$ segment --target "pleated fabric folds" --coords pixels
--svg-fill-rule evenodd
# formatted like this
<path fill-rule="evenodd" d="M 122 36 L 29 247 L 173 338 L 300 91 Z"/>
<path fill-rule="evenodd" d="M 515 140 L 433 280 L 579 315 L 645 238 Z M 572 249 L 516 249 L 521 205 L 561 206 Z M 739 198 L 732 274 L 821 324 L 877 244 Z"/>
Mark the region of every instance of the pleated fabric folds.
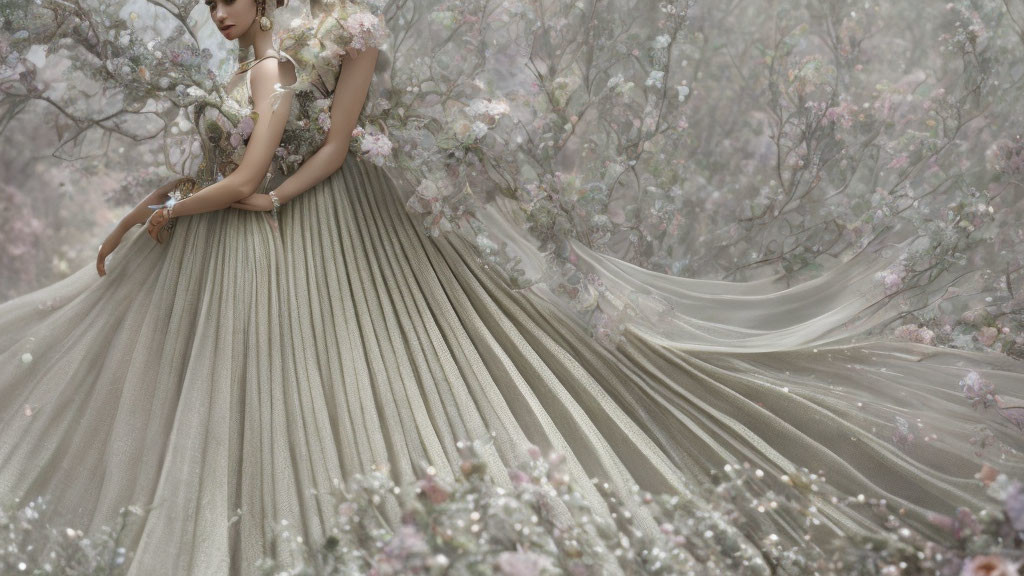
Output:
<path fill-rule="evenodd" d="M 927 515 L 992 502 L 974 476 L 985 462 L 1018 477 L 1024 469 L 1020 452 L 976 452 L 967 440 L 974 429 L 985 425 L 1003 445 L 1021 447 L 1021 432 L 1011 421 L 970 406 L 956 385 L 969 369 L 979 372 L 1009 400 L 1024 398 L 1021 364 L 1006 357 L 883 342 L 805 346 L 784 321 L 744 326 L 757 332 L 757 344 L 744 351 L 687 347 L 682 326 L 668 337 L 636 328 L 613 351 L 596 343 L 571 315 L 537 293 L 509 290 L 460 237 L 429 239 L 407 212 L 393 180 L 380 168 L 350 156 L 341 170 L 284 206 L 276 225 L 267 214 L 232 209 L 180 218 L 168 244 L 158 246 L 140 229 L 130 230 L 100 279 L 91 265 L 54 284 L 0 305 L 0 363 L 13 368 L 0 374 L 0 497 L 50 497 L 50 522 L 92 530 L 113 524 L 121 507 L 136 504 L 149 510 L 135 540 L 131 574 L 256 574 L 255 561 L 273 553 L 288 563 L 291 552 L 272 538 L 282 520 L 314 546 L 326 536 L 334 512 L 322 496 L 336 483 L 379 468 L 403 485 L 429 464 L 444 478 L 455 478 L 460 461 L 456 442 L 482 440 L 490 478 L 511 488 L 508 469 L 528 459 L 530 445 L 565 453 L 568 473 L 597 514 L 609 515 L 609 506 L 591 480 L 606 482 L 648 534 L 659 529 L 632 489 L 677 493 L 701 509 L 700 485 L 725 464 L 750 462 L 775 475 L 802 467 L 821 471 L 843 492 L 885 497 L 906 508 L 907 521 L 941 539 Z M 822 499 L 820 506 L 837 535 L 872 532 L 873 519 Z M 800 520 L 768 512 L 757 519 L 793 543 L 800 539 Z M 911 450 L 890 442 L 896 416 L 921 426 Z M 402 493 L 380 504 L 383 517 L 397 528 Z M 684 287 L 669 276 L 657 275 L 658 291 Z M 848 304 L 850 293 L 835 287 L 833 310 Z M 798 319 L 808 335 L 820 334 L 813 316 Z M 790 334 L 772 349 L 772 331 Z M 593 255 L 595 264 L 612 266 L 605 256 Z M 827 291 L 838 274 L 818 287 Z"/>

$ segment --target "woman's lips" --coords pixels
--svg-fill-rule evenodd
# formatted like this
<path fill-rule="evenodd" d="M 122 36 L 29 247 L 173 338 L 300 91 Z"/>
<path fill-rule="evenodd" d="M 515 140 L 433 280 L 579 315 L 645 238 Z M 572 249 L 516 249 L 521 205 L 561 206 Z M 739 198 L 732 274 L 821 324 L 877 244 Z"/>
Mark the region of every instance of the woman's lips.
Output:
<path fill-rule="evenodd" d="M 229 25 L 221 29 L 222 34 L 223 33 L 227 33 L 228 30 L 233 27 L 233 25 Z"/>

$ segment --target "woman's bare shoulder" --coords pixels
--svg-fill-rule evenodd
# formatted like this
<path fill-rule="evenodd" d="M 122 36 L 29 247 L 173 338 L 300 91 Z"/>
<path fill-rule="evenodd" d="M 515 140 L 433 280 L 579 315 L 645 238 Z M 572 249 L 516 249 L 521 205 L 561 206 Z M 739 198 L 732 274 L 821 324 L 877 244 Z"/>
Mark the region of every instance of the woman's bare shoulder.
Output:
<path fill-rule="evenodd" d="M 258 94 L 267 94 L 271 92 L 275 84 L 279 83 L 284 87 L 297 81 L 295 66 L 288 58 L 281 60 L 271 57 L 256 63 L 250 70 L 250 86 L 254 97 Z"/>

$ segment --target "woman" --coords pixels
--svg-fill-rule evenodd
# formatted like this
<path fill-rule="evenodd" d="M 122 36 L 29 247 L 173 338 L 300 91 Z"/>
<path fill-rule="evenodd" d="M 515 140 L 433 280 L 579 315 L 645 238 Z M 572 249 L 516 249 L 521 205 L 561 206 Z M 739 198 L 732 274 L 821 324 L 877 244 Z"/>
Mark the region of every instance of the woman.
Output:
<path fill-rule="evenodd" d="M 336 77 L 312 83 L 309 64 L 275 48 L 267 22 L 275 7 L 256 0 L 207 0 L 211 18 L 226 39 L 254 52 L 225 89 L 235 103 L 256 113 L 243 147 L 208 150 L 196 181 L 173 181 L 140 202 L 100 245 L 95 278 L 89 270 L 0 306 L 0 351 L 17 369 L 0 377 L 0 495 L 49 495 L 53 521 L 91 531 L 114 523 L 121 506 L 152 506 L 136 539 L 131 574 L 254 573 L 256 560 L 273 553 L 288 563 L 291 551 L 273 540 L 274 529 L 284 521 L 312 544 L 324 540 L 333 511 L 318 494 L 355 475 L 384 468 L 402 485 L 430 464 L 443 479 L 457 475 L 460 441 L 478 441 L 492 481 L 509 487 L 508 469 L 529 458 L 534 446 L 565 453 L 570 475 L 595 513 L 608 518 L 610 505 L 590 479 L 604 480 L 648 536 L 659 529 L 632 487 L 688 497 L 694 511 L 707 509 L 699 487 L 728 466 L 748 462 L 772 479 L 818 471 L 846 495 L 885 499 L 892 514 L 938 540 L 949 536 L 930 516 L 992 504 L 976 474 L 987 463 L 1018 477 L 1024 468 L 1019 452 L 976 451 L 967 437 L 974 426 L 991 427 L 994 446 L 1021 446 L 1014 424 L 965 403 L 955 384 L 973 369 L 1008 397 L 1024 397 L 1020 364 L 1005 358 L 887 343 L 839 345 L 843 327 L 867 304 L 861 291 L 887 262 L 869 251 L 820 279 L 785 291 L 767 283 L 701 282 L 646 272 L 577 246 L 582 257 L 620 283 L 638 285 L 676 306 L 659 332 L 637 326 L 613 352 L 598 346 L 565 312 L 534 294 L 511 291 L 458 240 L 422 236 L 384 170 L 347 153 L 379 53 L 375 47 L 345 53 Z M 880 528 L 875 513 L 819 497 L 816 524 L 772 510 L 750 510 L 746 530 L 725 526 L 753 562 L 769 533 L 782 543 L 872 534 Z M 313 102 L 331 97 L 329 129 L 319 142 L 289 127 L 289 116 L 310 117 Z M 305 157 L 299 169 L 285 177 L 280 147 Z M 381 504 L 389 525 L 399 525 L 401 495 Z M 893 421 L 910 423 L 899 442 L 890 442 Z M 515 225 L 509 215 L 493 212 L 494 225 Z M 553 514 L 566 518 L 573 513 L 556 499 Z M 904 450 L 908 435 L 929 438 Z M 612 568 L 615 558 L 594 559 Z"/>

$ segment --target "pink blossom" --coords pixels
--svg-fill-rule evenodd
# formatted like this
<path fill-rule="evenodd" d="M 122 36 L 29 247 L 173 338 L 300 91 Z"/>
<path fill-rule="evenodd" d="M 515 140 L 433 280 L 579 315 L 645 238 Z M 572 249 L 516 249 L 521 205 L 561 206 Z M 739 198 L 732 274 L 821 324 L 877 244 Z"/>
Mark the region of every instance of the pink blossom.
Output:
<path fill-rule="evenodd" d="M 969 558 L 964 564 L 960 572 L 960 576 L 1016 576 L 1018 572 L 1019 563 L 1012 563 L 1007 559 L 999 556 L 991 555 L 980 555 Z"/>
<path fill-rule="evenodd" d="M 987 406 L 994 393 L 994 386 L 990 383 L 984 380 L 980 374 L 971 369 L 965 377 L 960 380 L 959 384 L 964 395 L 968 399 L 972 401 L 972 405 L 976 405 L 980 403 Z"/>
<path fill-rule="evenodd" d="M 247 116 L 239 122 L 238 129 L 241 134 L 243 138 L 249 138 L 253 130 L 255 125 L 254 120 L 251 116 Z"/>
<path fill-rule="evenodd" d="M 853 116 L 856 109 L 849 103 L 844 102 L 839 106 L 828 108 L 825 113 L 824 118 L 829 122 L 840 125 L 845 128 L 851 127 L 853 123 Z"/>
<path fill-rule="evenodd" d="M 981 329 L 977 334 L 978 341 L 984 345 L 984 346 L 991 347 L 995 342 L 998 335 L 998 331 L 995 327 L 987 326 Z"/>
<path fill-rule="evenodd" d="M 548 459 L 550 466 L 555 467 L 559 466 L 565 461 L 565 457 L 564 453 L 560 452 L 555 452 L 550 455 Z M 575 250 L 572 255 L 576 255 Z"/>
<path fill-rule="evenodd" d="M 1022 493 L 1022 483 L 1018 480 L 1013 480 L 1005 496 L 1004 509 L 1007 516 L 1016 530 L 1020 531 L 1024 531 L 1024 493 Z"/>
<path fill-rule="evenodd" d="M 541 449 L 537 446 L 532 444 L 528 447 L 527 451 L 530 457 L 535 460 L 539 460 L 542 455 Z"/>
<path fill-rule="evenodd" d="M 909 159 L 907 155 L 903 154 L 894 158 L 886 167 L 889 168 L 901 169 L 909 164 Z"/>
<path fill-rule="evenodd" d="M 541 574 L 544 570 L 554 568 L 550 558 L 528 551 L 506 551 L 499 554 L 497 561 L 499 573 L 508 576 L 536 576 Z"/>
<path fill-rule="evenodd" d="M 990 321 L 991 316 L 987 310 L 983 307 L 978 307 L 970 310 L 966 311 L 961 315 L 960 320 L 964 323 L 979 327 L 982 327 Z"/>
<path fill-rule="evenodd" d="M 378 45 L 382 33 L 379 19 L 371 13 L 361 12 L 352 15 L 342 23 L 347 32 L 353 36 L 351 47 L 357 50 L 363 50 L 368 47 Z"/>
<path fill-rule="evenodd" d="M 385 547 L 385 551 L 391 556 L 398 559 L 403 559 L 407 556 L 412 555 L 429 553 L 430 549 L 423 534 L 415 525 L 403 524 L 388 543 Z"/>
<path fill-rule="evenodd" d="M 391 154 L 393 145 L 386 135 L 378 133 L 364 135 L 361 146 L 362 151 L 370 161 L 379 166 L 383 165 L 386 158 Z"/>
<path fill-rule="evenodd" d="M 354 502 L 350 501 L 346 501 L 338 505 L 338 515 L 344 518 L 352 517 L 357 511 L 357 506 Z"/>
<path fill-rule="evenodd" d="M 934 341 L 934 332 L 926 327 L 921 327 L 911 324 L 899 326 L 894 332 L 894 335 L 900 339 L 923 344 L 932 345 Z"/>
<path fill-rule="evenodd" d="M 432 504 L 439 504 L 447 501 L 450 495 L 449 490 L 438 482 L 435 476 L 431 475 L 419 480 L 417 484 L 418 486 L 430 501 Z"/>
<path fill-rule="evenodd" d="M 906 275 L 906 271 L 901 260 L 900 261 L 881 272 L 877 273 L 876 278 L 881 281 L 887 296 L 899 291 L 902 287 L 903 280 Z"/>

